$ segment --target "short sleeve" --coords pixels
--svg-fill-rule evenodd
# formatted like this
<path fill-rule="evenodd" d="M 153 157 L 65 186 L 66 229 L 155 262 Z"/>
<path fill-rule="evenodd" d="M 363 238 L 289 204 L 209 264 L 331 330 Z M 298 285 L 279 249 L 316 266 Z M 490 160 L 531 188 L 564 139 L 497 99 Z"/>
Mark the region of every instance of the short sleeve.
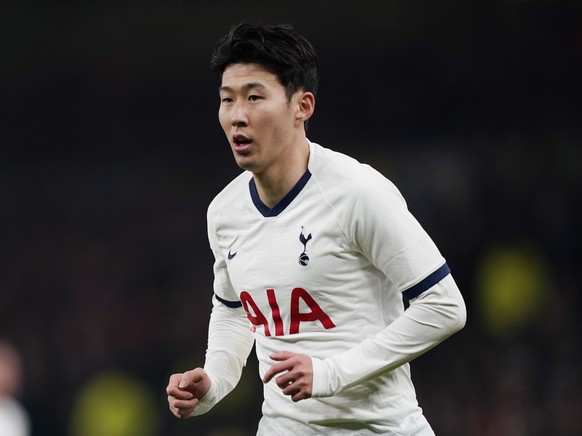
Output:
<path fill-rule="evenodd" d="M 213 286 L 214 292 L 218 300 L 229 307 L 240 307 L 241 303 L 231 283 L 227 267 L 226 259 L 220 249 L 219 238 L 219 233 L 217 229 L 217 222 L 218 212 L 211 205 L 208 210 L 207 217 L 208 236 L 209 242 L 214 258 L 213 272 L 214 276 Z"/>
<path fill-rule="evenodd" d="M 390 282 L 401 292 L 413 287 L 442 267 L 445 261 L 434 242 L 408 209 L 405 200 L 395 185 L 379 173 L 372 169 L 364 177 L 360 177 L 353 185 L 356 190 L 354 194 L 354 204 L 350 230 L 355 243 L 367 259 L 378 269 L 383 272 Z"/>

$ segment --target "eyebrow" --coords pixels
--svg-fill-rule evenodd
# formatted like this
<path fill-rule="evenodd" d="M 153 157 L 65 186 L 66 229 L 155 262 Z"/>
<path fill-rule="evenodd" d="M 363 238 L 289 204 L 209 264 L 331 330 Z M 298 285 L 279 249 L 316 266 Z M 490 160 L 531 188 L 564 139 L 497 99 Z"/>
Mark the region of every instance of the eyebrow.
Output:
<path fill-rule="evenodd" d="M 266 88 L 262 83 L 258 82 L 251 82 L 242 86 L 242 91 L 247 92 L 253 89 L 264 89 Z M 222 85 L 218 89 L 219 92 L 224 91 L 228 92 L 232 92 L 234 90 L 231 87 Z"/>

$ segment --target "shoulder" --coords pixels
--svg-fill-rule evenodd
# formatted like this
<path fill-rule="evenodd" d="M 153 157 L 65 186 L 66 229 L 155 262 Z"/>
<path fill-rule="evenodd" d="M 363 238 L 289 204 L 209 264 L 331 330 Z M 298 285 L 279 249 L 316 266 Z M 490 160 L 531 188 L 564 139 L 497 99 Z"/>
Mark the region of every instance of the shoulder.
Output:
<path fill-rule="evenodd" d="M 252 177 L 250 172 L 244 171 L 221 190 L 214 198 L 209 205 L 207 213 L 209 221 L 213 220 L 222 214 L 224 210 L 235 210 L 242 206 L 241 203 L 243 199 L 248 197 L 244 194 L 248 192 L 248 185 L 251 178 Z"/>
<path fill-rule="evenodd" d="M 366 165 L 361 163 L 352 157 L 342 153 L 322 146 L 312 142 L 310 145 L 310 154 L 309 168 L 312 173 L 320 175 L 338 176 L 343 172 L 347 170 L 357 171 L 358 172 L 363 171 Z"/>
<path fill-rule="evenodd" d="M 402 196 L 396 186 L 385 176 L 368 164 L 362 163 L 354 158 L 347 155 L 321 146 L 315 143 L 311 143 L 311 151 L 313 155 L 310 161 L 310 171 L 323 191 L 331 197 L 348 197 L 356 201 L 368 198 L 372 200 L 379 195 L 391 197 L 402 200 Z"/>

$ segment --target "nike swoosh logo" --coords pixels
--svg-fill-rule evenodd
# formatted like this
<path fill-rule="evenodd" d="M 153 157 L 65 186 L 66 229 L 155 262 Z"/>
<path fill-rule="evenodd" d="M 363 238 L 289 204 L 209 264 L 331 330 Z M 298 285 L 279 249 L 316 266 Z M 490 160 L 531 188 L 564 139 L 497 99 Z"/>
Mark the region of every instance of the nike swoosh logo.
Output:
<path fill-rule="evenodd" d="M 230 249 L 228 253 L 227 257 L 228 255 L 228 260 L 231 260 L 237 255 L 238 251 L 233 253 L 230 252 Z"/>

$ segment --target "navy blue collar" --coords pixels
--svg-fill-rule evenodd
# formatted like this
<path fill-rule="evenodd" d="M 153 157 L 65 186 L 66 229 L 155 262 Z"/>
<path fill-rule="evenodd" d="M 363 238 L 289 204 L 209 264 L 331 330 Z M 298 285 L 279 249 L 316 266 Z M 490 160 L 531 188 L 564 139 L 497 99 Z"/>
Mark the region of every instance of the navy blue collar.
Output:
<path fill-rule="evenodd" d="M 254 179 L 252 177 L 249 184 L 250 195 L 255 206 L 264 217 L 274 217 L 280 214 L 298 195 L 311 177 L 311 173 L 307 170 L 292 189 L 272 208 L 270 208 L 263 203 L 259 196 Z"/>

